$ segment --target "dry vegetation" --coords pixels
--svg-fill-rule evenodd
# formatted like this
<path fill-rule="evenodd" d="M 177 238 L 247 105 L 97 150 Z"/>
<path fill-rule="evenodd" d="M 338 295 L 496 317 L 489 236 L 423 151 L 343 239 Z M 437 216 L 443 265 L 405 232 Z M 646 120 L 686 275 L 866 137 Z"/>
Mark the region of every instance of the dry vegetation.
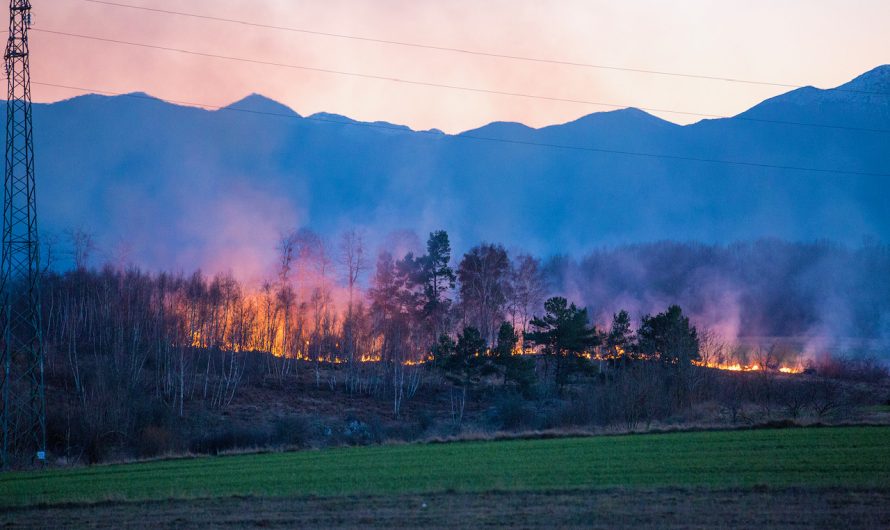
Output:
<path fill-rule="evenodd" d="M 576 377 L 561 395 L 538 390 L 524 394 L 492 377 L 472 387 L 462 419 L 454 411 L 453 386 L 432 367 L 415 367 L 420 387 L 410 399 L 406 399 L 398 417 L 393 417 L 391 397 L 385 392 L 353 393 L 344 387 L 345 365 L 298 363 L 295 371 L 284 380 L 260 374 L 247 374 L 232 402 L 224 409 L 207 408 L 201 401 L 186 405 L 183 418 L 160 405 L 137 417 L 131 438 L 113 434 L 92 446 L 75 431 L 50 430 L 51 439 L 63 459 L 58 464 L 152 458 L 183 454 L 212 454 L 269 449 L 317 448 L 437 440 L 512 438 L 655 431 L 750 428 L 765 425 L 779 426 L 849 424 L 890 424 L 890 388 L 887 381 L 830 378 L 814 373 L 729 372 L 695 367 L 690 402 L 680 405 L 662 397 L 670 394 L 669 382 L 657 365 L 620 370 L 610 369 Z M 80 403 L 70 404 L 65 394 L 55 390 L 48 394 L 52 412 L 50 427 L 69 424 L 65 414 L 76 415 Z M 383 379 L 382 366 L 366 365 L 366 377 Z M 114 406 L 140 409 L 140 403 L 121 403 Z"/>

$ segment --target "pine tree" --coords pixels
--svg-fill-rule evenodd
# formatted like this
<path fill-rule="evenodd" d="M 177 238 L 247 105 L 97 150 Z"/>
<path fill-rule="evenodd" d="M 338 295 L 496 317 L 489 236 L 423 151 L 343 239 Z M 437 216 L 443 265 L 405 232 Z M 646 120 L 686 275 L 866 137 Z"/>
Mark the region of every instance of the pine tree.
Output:
<path fill-rule="evenodd" d="M 545 302 L 545 315 L 541 318 L 533 318 L 529 325 L 533 331 L 525 334 L 526 341 L 539 348 L 547 361 L 555 365 L 554 381 L 558 390 L 562 390 L 572 374 L 584 369 L 589 365 L 585 356 L 600 342 L 596 329 L 588 325 L 587 310 L 578 308 L 561 297 L 552 297 Z"/>

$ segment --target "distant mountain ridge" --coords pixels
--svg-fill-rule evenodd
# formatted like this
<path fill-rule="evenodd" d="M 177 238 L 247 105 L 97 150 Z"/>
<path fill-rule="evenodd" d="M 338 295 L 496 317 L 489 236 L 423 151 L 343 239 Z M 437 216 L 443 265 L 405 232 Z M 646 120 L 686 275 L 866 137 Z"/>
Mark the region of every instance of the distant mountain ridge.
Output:
<path fill-rule="evenodd" d="M 238 274 L 257 277 L 273 262 L 277 233 L 292 226 L 308 226 L 331 238 L 351 225 L 364 228 L 375 243 L 394 230 L 414 230 L 422 239 L 427 231 L 443 228 L 451 233 L 457 251 L 484 240 L 541 254 L 579 253 L 603 245 L 669 239 L 721 242 L 768 237 L 805 240 L 826 238 L 854 244 L 868 236 L 890 242 L 890 209 L 886 206 L 890 169 L 890 97 L 890 67 L 885 64 L 835 89 L 800 88 L 767 100 L 733 118 L 711 119 L 682 127 L 634 108 L 591 114 L 570 122 L 536 129 L 502 121 L 454 135 L 380 122 L 364 124 L 336 114 L 301 116 L 286 106 L 256 93 L 216 111 L 169 104 L 145 95 L 112 97 L 89 95 L 34 107 L 41 228 L 56 233 L 78 226 L 94 232 L 105 254 L 98 259 L 131 261 L 152 268 L 233 270 Z M 814 173 L 770 166 L 839 169 L 873 175 Z M 758 165 L 714 164 L 683 159 L 751 162 Z"/>
<path fill-rule="evenodd" d="M 259 94 L 254 93 L 249 95 L 242 99 L 224 107 L 222 110 L 235 110 L 249 112 L 290 115 L 296 117 L 301 117 L 298 113 L 289 107 L 283 104 Z"/>

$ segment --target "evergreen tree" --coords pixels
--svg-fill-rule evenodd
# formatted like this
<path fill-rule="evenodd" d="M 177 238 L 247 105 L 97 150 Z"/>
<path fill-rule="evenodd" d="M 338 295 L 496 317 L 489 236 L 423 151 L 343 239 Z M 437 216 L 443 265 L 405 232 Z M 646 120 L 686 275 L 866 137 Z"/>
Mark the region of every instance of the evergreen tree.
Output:
<path fill-rule="evenodd" d="M 683 315 L 681 308 L 676 305 L 671 305 L 665 312 L 652 316 L 644 316 L 638 333 L 640 354 L 652 359 L 657 359 L 666 364 L 684 368 L 694 361 L 700 360 L 699 349 L 699 341 L 695 327 L 690 325 L 689 318 Z"/>
<path fill-rule="evenodd" d="M 607 357 L 623 361 L 629 360 L 633 358 L 634 338 L 629 316 L 628 311 L 622 310 L 614 314 L 611 326 L 605 337 L 604 343 L 605 351 Z"/>
<path fill-rule="evenodd" d="M 554 379 L 557 389 L 562 390 L 572 374 L 586 368 L 589 364 L 584 356 L 600 342 L 595 328 L 589 326 L 587 310 L 578 308 L 561 297 L 552 297 L 545 302 L 545 315 L 541 318 L 534 317 L 529 324 L 533 331 L 525 333 L 525 338 L 530 344 L 541 348 L 541 352 L 547 361 L 555 365 Z"/>
<path fill-rule="evenodd" d="M 485 355 L 486 344 L 479 331 L 472 327 L 466 327 L 458 337 L 457 343 L 445 334 L 441 335 L 436 345 L 433 349 L 434 363 L 443 373 L 444 377 L 452 384 L 452 402 L 457 405 L 453 410 L 455 422 L 461 425 L 467 398 L 472 386 L 478 382 L 488 360 Z"/>
<path fill-rule="evenodd" d="M 427 254 L 418 260 L 420 277 L 419 282 L 422 288 L 422 306 L 423 315 L 429 330 L 433 336 L 444 331 L 446 324 L 446 318 L 451 305 L 449 293 L 455 286 L 456 275 L 450 266 L 451 256 L 451 249 L 447 231 L 437 231 L 430 234 L 427 244 Z"/>
<path fill-rule="evenodd" d="M 522 393 L 527 393 L 535 383 L 534 359 L 525 356 L 513 354 L 519 339 L 513 326 L 508 322 L 503 322 L 499 329 L 497 343 L 492 352 L 493 359 L 503 372 L 503 382 L 505 386 L 511 382 L 516 384 Z"/>

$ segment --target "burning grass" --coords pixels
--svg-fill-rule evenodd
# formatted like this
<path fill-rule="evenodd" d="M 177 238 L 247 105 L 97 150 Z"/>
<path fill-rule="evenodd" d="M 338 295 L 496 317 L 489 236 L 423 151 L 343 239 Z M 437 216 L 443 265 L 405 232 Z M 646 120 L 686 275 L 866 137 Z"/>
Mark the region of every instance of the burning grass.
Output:
<path fill-rule="evenodd" d="M 406 495 L 433 492 L 540 491 L 619 487 L 629 488 L 680 487 L 732 488 L 803 486 L 889 488 L 890 480 L 890 426 L 712 432 L 422 445 L 384 446 L 166 461 L 30 473 L 12 473 L 0 476 L 0 505 L 13 506 L 54 505 L 67 502 L 136 501 L 227 497 L 249 495 L 272 497 L 319 495 L 328 496 Z"/>
<path fill-rule="evenodd" d="M 753 372 L 765 370 L 758 364 L 743 364 L 736 362 L 731 364 L 725 363 L 713 363 L 695 362 L 696 365 L 708 368 L 736 372 Z M 787 374 L 796 374 L 803 373 L 805 369 L 799 365 L 786 365 L 775 368 L 774 371 Z"/>

